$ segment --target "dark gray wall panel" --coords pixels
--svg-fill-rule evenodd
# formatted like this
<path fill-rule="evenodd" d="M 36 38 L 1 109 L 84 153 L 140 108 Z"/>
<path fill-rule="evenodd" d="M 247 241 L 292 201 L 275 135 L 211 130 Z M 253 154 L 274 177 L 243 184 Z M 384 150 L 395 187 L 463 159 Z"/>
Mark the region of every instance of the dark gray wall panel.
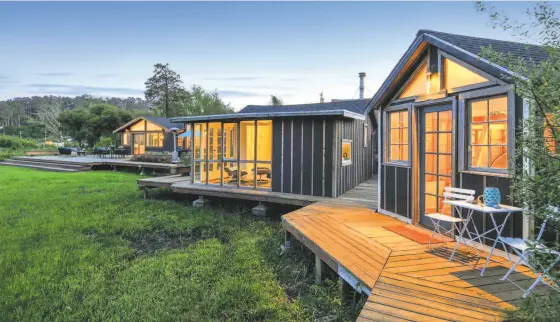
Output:
<path fill-rule="evenodd" d="M 274 119 L 273 122 L 273 145 L 272 168 L 272 191 L 277 192 L 281 192 L 282 180 L 281 174 L 282 172 L 282 120 Z"/>
<path fill-rule="evenodd" d="M 324 129 L 323 124 L 323 120 L 314 120 L 313 131 L 313 190 L 312 194 L 315 196 L 323 196 L 323 177 L 324 163 L 323 148 L 324 150 L 323 133 Z"/>
<path fill-rule="evenodd" d="M 396 168 L 396 193 L 397 207 L 395 213 L 400 215 L 406 217 L 410 218 L 409 213 L 409 191 L 408 178 L 409 168 Z"/>
<path fill-rule="evenodd" d="M 292 162 L 293 166 L 292 175 L 292 193 L 301 194 L 302 186 L 302 157 L 303 153 L 305 153 L 302 149 L 302 141 L 303 137 L 302 134 L 302 119 L 295 119 L 293 122 L 293 137 Z"/>
<path fill-rule="evenodd" d="M 334 129 L 334 122 L 331 120 L 327 120 L 325 124 L 325 177 L 325 196 L 333 197 L 333 164 L 334 159 L 333 157 L 334 147 L 333 149 Z"/>
<path fill-rule="evenodd" d="M 287 193 L 291 193 L 291 185 L 292 165 L 291 161 L 292 155 L 291 151 L 292 147 L 291 145 L 292 135 L 292 119 L 285 119 L 283 125 L 284 130 L 283 137 L 284 141 L 283 150 L 283 162 L 282 185 L 282 192 Z"/>
<path fill-rule="evenodd" d="M 395 197 L 396 199 L 395 190 L 395 183 L 396 175 L 395 177 L 396 170 L 395 172 L 395 167 L 391 166 L 386 166 L 385 169 L 385 203 L 386 201 L 385 208 L 386 210 L 395 213 Z"/>
<path fill-rule="evenodd" d="M 308 195 L 312 194 L 311 186 L 313 166 L 312 168 L 312 158 L 313 156 L 311 152 L 312 150 L 312 119 L 303 119 L 303 151 L 304 149 L 303 158 L 303 185 L 302 194 Z"/>

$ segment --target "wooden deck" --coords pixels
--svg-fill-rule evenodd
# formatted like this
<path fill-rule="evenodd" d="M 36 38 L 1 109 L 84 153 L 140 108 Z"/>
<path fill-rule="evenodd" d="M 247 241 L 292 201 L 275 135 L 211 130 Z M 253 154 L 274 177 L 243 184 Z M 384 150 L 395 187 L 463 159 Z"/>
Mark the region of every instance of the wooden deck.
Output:
<path fill-rule="evenodd" d="M 339 273 L 342 278 L 356 289 L 365 292 L 369 297 L 359 317 L 359 321 L 501 321 L 504 309 L 513 309 L 522 297 L 522 292 L 509 282 L 499 280 L 510 266 L 505 259 L 495 257 L 496 263 L 491 263 L 483 278 L 478 270 L 473 270 L 473 265 L 477 264 L 476 258 L 466 248 L 462 248 L 456 261 L 447 261 L 454 243 L 432 245 L 432 249 L 383 228 L 392 225 L 403 225 L 404 223 L 390 217 L 379 214 L 365 206 L 318 202 L 283 216 L 282 222 L 285 229 L 309 248 L 327 265 Z M 522 285 L 527 286 L 534 280 L 523 266 L 512 278 Z M 537 294 L 547 292 L 547 288 L 541 287 L 536 289 Z M 480 260 L 478 268 L 485 262 Z"/>

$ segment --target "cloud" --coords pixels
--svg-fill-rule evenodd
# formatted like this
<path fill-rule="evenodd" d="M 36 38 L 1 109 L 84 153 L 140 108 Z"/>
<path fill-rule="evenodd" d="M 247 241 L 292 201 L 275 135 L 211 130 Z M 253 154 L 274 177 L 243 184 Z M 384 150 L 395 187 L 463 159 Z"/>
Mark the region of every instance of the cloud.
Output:
<path fill-rule="evenodd" d="M 27 85 L 27 87 L 32 89 L 33 92 L 37 93 L 48 94 L 71 95 L 80 95 L 84 94 L 101 95 L 120 95 L 139 96 L 143 96 L 145 90 L 141 89 L 122 87 L 111 87 L 93 86 L 75 85 L 57 84 L 37 83 Z"/>
<path fill-rule="evenodd" d="M 254 81 L 264 79 L 261 77 L 251 77 L 247 76 L 249 77 L 216 77 L 206 78 L 203 80 L 220 81 Z"/>
<path fill-rule="evenodd" d="M 52 77 L 61 76 L 70 76 L 74 75 L 73 73 L 63 72 L 49 72 L 45 73 L 40 73 L 37 75 L 42 76 Z"/>
<path fill-rule="evenodd" d="M 94 76 L 101 78 L 107 78 L 114 77 L 117 75 L 110 73 L 99 73 L 101 74 L 97 74 Z"/>
<path fill-rule="evenodd" d="M 0 75 L 0 80 L 7 79 L 11 78 L 10 77 L 6 75 Z"/>
<path fill-rule="evenodd" d="M 244 91 L 232 90 L 217 90 L 220 96 L 229 97 L 246 97 L 263 96 L 262 94 L 258 94 L 258 93 Z"/>

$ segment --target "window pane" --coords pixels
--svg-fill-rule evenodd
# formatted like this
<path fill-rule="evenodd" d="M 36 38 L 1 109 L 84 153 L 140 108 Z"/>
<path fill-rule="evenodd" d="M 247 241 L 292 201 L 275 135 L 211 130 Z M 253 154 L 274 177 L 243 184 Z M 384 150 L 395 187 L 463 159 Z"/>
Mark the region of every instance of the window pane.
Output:
<path fill-rule="evenodd" d="M 491 146 L 490 149 L 490 167 L 492 168 L 507 169 L 507 163 L 508 159 L 507 152 L 507 147 L 505 146 Z"/>
<path fill-rule="evenodd" d="M 209 162 L 208 165 L 207 173 L 208 181 L 209 184 L 220 184 L 221 167 L 221 163 L 215 162 Z"/>
<path fill-rule="evenodd" d="M 475 123 L 478 122 L 484 122 L 488 121 L 487 115 L 488 111 L 488 102 L 487 100 L 483 100 L 481 101 L 472 101 L 470 102 L 471 110 L 471 121 Z"/>
<path fill-rule="evenodd" d="M 504 122 L 500 122 L 496 123 L 491 123 L 489 124 L 490 128 L 490 144 L 507 144 L 507 124 Z"/>
<path fill-rule="evenodd" d="M 452 129 L 452 112 L 450 111 L 441 111 L 443 112 L 439 112 L 439 118 L 438 122 L 439 126 L 439 131 L 451 131 Z"/>
<path fill-rule="evenodd" d="M 257 164 L 256 176 L 257 182 L 257 187 L 264 188 L 271 188 L 271 176 L 272 178 L 271 164 Z"/>
<path fill-rule="evenodd" d="M 391 145 L 390 156 L 390 160 L 400 160 L 400 146 L 398 145 Z M 343 161 L 344 159 L 344 154 L 343 156 Z"/>
<path fill-rule="evenodd" d="M 408 111 L 406 110 L 400 112 L 400 121 L 401 127 L 408 128 Z"/>
<path fill-rule="evenodd" d="M 475 167 L 480 167 L 484 168 L 488 167 L 488 146 L 473 146 L 472 149 L 472 166 Z"/>
<path fill-rule="evenodd" d="M 486 78 L 454 62 L 449 59 L 443 59 L 444 77 L 444 89 L 451 89 L 465 86 L 474 84 L 483 83 L 489 81 Z"/>
<path fill-rule="evenodd" d="M 272 121 L 270 120 L 257 121 L 257 147 L 258 145 L 257 152 L 257 160 L 262 161 L 272 161 Z"/>
<path fill-rule="evenodd" d="M 250 187 L 254 187 L 255 180 L 254 167 L 254 163 L 250 162 L 246 163 L 240 163 L 239 167 L 239 171 L 238 174 L 240 178 L 240 186 Z"/>
<path fill-rule="evenodd" d="M 401 143 L 406 143 L 404 144 L 408 143 L 408 137 L 409 133 L 408 128 L 403 128 L 401 131 L 401 136 L 400 134 L 401 139 Z"/>
<path fill-rule="evenodd" d="M 444 134 L 439 134 L 439 148 L 438 148 L 440 153 L 451 153 L 452 136 L 451 133 L 442 133 Z"/>
<path fill-rule="evenodd" d="M 426 193 L 433 194 L 435 195 L 437 192 L 437 176 L 435 175 L 425 175 L 425 186 L 424 188 Z"/>
<path fill-rule="evenodd" d="M 233 123 L 224 123 L 223 127 L 224 127 L 223 141 L 224 149 L 224 158 L 233 159 L 237 158 L 237 124 Z"/>
<path fill-rule="evenodd" d="M 437 170 L 437 155 L 435 154 L 426 154 L 425 157 L 425 166 L 426 172 L 431 173 L 437 173 L 436 168 Z"/>
<path fill-rule="evenodd" d="M 404 90 L 399 97 L 402 98 L 415 96 L 423 94 L 426 94 L 427 90 L 427 82 L 426 77 L 427 67 L 425 63 L 419 70 L 417 74 L 413 76 L 413 79 L 409 82 L 407 86 Z"/>
<path fill-rule="evenodd" d="M 437 131 L 437 112 L 432 112 L 430 113 L 425 113 L 425 131 L 428 132 L 433 132 Z"/>
<path fill-rule="evenodd" d="M 426 134 L 425 137 L 425 152 L 437 152 L 437 134 Z"/>
<path fill-rule="evenodd" d="M 425 209 L 425 213 L 429 214 L 432 213 L 436 213 L 437 211 L 437 197 L 425 194 L 425 203 L 424 207 Z"/>
<path fill-rule="evenodd" d="M 247 160 L 251 161 L 255 160 L 255 121 L 241 121 L 240 124 L 240 160 Z"/>
<path fill-rule="evenodd" d="M 237 162 L 224 162 L 223 165 L 223 184 L 226 185 L 237 186 L 237 172 L 238 168 L 237 166 Z"/>
<path fill-rule="evenodd" d="M 399 112 L 394 112 L 389 114 L 390 124 L 391 129 L 395 129 L 400 127 Z"/>
<path fill-rule="evenodd" d="M 396 144 L 400 143 L 400 130 L 398 129 L 391 129 L 391 135 L 390 140 L 391 144 Z"/>
<path fill-rule="evenodd" d="M 439 155 L 438 172 L 439 174 L 450 175 L 451 175 L 452 169 L 452 160 L 451 155 Z"/>
<path fill-rule="evenodd" d="M 408 161 L 408 145 L 406 144 L 400 146 L 400 150 L 401 160 L 404 161 Z"/>
<path fill-rule="evenodd" d="M 498 98 L 494 98 L 489 100 L 489 109 L 490 121 L 499 121 L 501 120 L 506 121 L 507 119 L 507 98 L 505 97 L 500 97 Z"/>
<path fill-rule="evenodd" d="M 488 144 L 488 125 L 487 123 L 483 123 L 481 124 L 472 124 L 471 133 L 471 144 Z"/>
<path fill-rule="evenodd" d="M 352 158 L 351 142 L 343 140 L 342 145 L 342 159 L 343 163 L 350 162 L 351 162 Z M 393 147 L 392 146 L 391 151 L 393 151 Z"/>
<path fill-rule="evenodd" d="M 451 177 L 441 176 L 439 176 L 438 184 L 439 182 L 438 189 L 438 194 L 439 196 L 443 196 L 445 187 L 451 187 L 452 185 L 452 181 Z"/>

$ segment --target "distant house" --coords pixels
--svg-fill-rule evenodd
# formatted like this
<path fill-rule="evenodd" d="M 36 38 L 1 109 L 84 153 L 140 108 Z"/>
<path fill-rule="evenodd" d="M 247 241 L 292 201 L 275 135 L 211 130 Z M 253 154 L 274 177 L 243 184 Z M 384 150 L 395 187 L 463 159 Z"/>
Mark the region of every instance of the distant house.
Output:
<path fill-rule="evenodd" d="M 273 106 L 259 106 L 251 105 L 234 114 L 196 116 L 171 118 L 171 122 L 180 122 L 190 129 L 193 152 L 191 171 L 192 185 L 211 185 L 238 188 L 266 190 L 277 192 L 315 196 L 334 197 L 338 196 L 370 178 L 376 170 L 374 164 L 375 133 L 376 125 L 372 115 L 366 111 L 369 100 L 347 100 L 325 103 Z"/>
<path fill-rule="evenodd" d="M 177 150 L 188 148 L 189 141 L 180 133 L 185 133 L 183 123 L 172 123 L 169 118 L 148 116 L 142 116 L 136 118 L 116 129 L 113 133 L 120 133 L 121 137 L 121 145 L 125 148 L 132 154 L 143 154 L 147 152 L 172 152 L 174 147 L 173 142 L 173 133 L 169 130 L 172 128 L 178 128 L 182 130 L 178 132 L 178 141 Z"/>

